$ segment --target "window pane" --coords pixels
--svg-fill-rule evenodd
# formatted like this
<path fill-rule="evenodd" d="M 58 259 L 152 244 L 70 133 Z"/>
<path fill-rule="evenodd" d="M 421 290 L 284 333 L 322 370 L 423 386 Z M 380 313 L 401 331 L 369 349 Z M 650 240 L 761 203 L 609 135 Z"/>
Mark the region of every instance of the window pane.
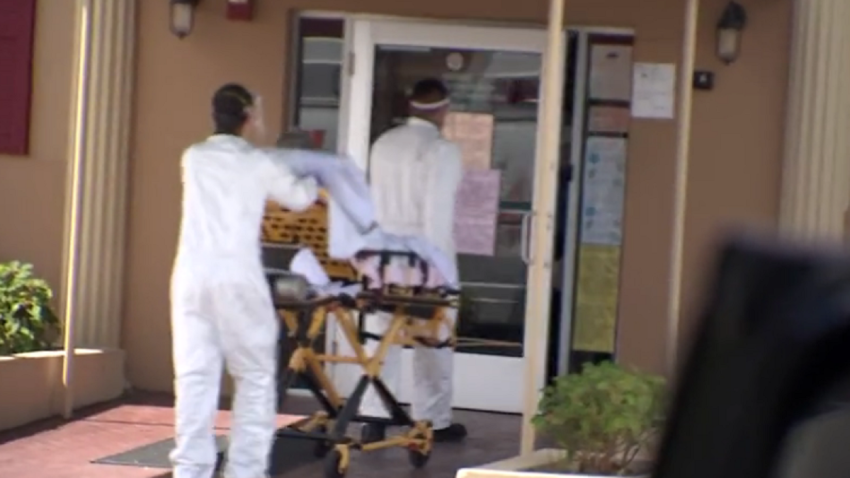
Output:
<path fill-rule="evenodd" d="M 304 130 L 321 132 L 322 141 L 321 149 L 336 151 L 340 94 L 340 77 L 343 54 L 343 19 L 299 19 L 299 28 L 297 77 L 298 81 L 295 98 L 295 116 L 294 126 Z"/>

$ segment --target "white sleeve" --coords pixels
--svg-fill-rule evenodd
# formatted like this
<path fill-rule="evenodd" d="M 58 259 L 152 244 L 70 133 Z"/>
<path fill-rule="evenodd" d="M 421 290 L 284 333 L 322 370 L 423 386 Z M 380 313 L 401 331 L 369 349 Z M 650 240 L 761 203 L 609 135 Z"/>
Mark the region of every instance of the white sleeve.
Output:
<path fill-rule="evenodd" d="M 446 141 L 439 141 L 427 154 L 426 162 L 428 166 L 425 180 L 426 188 L 424 211 L 425 232 L 428 237 L 446 237 L 453 234 L 456 193 L 463 177 L 463 167 L 460 149 L 453 143 Z"/>
<path fill-rule="evenodd" d="M 267 195 L 271 200 L 288 209 L 298 212 L 306 210 L 318 199 L 318 186 L 316 181 L 313 177 L 298 178 L 286 162 L 287 155 L 294 154 L 294 150 L 266 150 L 262 159 L 267 166 L 263 170 L 262 174 L 266 176 Z"/>

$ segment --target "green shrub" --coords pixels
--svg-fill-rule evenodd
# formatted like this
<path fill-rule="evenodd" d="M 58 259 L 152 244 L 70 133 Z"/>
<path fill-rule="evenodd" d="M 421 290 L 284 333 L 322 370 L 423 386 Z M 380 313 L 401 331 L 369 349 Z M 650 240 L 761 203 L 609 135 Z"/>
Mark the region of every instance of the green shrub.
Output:
<path fill-rule="evenodd" d="M 0 263 L 0 355 L 5 355 L 50 349 L 54 346 L 55 340 L 59 337 L 61 326 L 51 304 L 53 293 L 45 281 L 34 276 L 31 265 L 18 262 Z"/>
<path fill-rule="evenodd" d="M 573 473 L 592 474 L 609 476 L 631 473 L 634 457 L 652 436 L 662 412 L 665 384 L 663 378 L 627 369 L 610 362 L 605 362 L 597 365 L 587 364 L 580 373 L 558 377 L 554 383 L 545 389 L 534 424 L 542 433 L 552 439 L 567 452 L 566 470 Z"/>

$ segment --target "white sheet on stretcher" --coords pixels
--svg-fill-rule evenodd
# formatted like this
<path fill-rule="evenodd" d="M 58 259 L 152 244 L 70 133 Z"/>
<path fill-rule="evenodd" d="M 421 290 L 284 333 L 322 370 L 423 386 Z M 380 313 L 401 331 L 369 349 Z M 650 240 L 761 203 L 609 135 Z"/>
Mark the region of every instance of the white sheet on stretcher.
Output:
<path fill-rule="evenodd" d="M 361 289 L 360 284 L 346 285 L 336 282 L 332 282 L 319 261 L 310 249 L 302 248 L 295 255 L 291 261 L 289 267 L 291 272 L 302 275 L 311 286 L 314 291 L 320 295 L 332 295 L 347 294 L 354 297 Z"/>
<path fill-rule="evenodd" d="M 386 233 L 375 226 L 376 215 L 369 188 L 363 171 L 350 159 L 322 153 L 294 155 L 287 163 L 297 176 L 312 176 L 330 195 L 328 225 L 328 256 L 338 260 L 352 260 L 358 252 L 366 250 L 404 252 L 412 252 L 427 263 L 434 272 L 429 272 L 429 286 L 459 287 L 458 271 L 454 259 L 423 238 L 410 236 L 399 236 Z M 399 258 L 392 261 L 387 279 L 398 284 L 406 283 L 406 259 Z M 378 259 L 373 259 L 363 262 L 354 262 L 354 266 L 371 278 Z"/>
<path fill-rule="evenodd" d="M 318 260 L 310 249 L 300 249 L 293 258 L 290 264 L 290 271 L 304 276 L 311 285 L 314 292 L 320 296 L 332 296 L 347 295 L 353 297 L 363 289 L 360 284 L 343 285 L 337 282 L 331 282 Z M 449 314 L 449 325 L 441 325 L 434 336 L 437 340 L 444 341 L 451 337 L 453 324 L 456 317 L 456 314 Z"/>
<path fill-rule="evenodd" d="M 361 274 L 371 280 L 370 286 L 374 288 L 380 287 L 385 280 L 388 284 L 417 286 L 424 285 L 428 287 L 450 287 L 446 280 L 435 267 L 428 265 L 428 277 L 423 277 L 419 262 L 412 265 L 406 257 L 398 257 L 391 259 L 389 265 L 382 270 L 380 266 L 381 256 L 373 255 L 364 260 L 352 260 L 352 264 Z M 303 248 L 298 251 L 291 261 L 289 267 L 290 271 L 302 275 L 313 288 L 317 292 L 330 295 L 344 293 L 352 294 L 360 291 L 360 285 L 350 286 L 344 286 L 339 283 L 332 283 L 319 261 L 310 249 Z"/>
<path fill-rule="evenodd" d="M 290 263 L 290 271 L 303 276 L 311 286 L 319 288 L 328 286 L 331 282 L 322 265 L 310 249 L 302 248 L 295 254 Z"/>

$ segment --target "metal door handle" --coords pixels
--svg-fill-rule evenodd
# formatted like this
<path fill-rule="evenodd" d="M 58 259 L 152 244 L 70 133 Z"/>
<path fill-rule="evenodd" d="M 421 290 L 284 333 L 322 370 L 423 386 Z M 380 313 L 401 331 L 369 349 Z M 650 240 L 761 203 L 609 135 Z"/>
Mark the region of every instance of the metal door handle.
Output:
<path fill-rule="evenodd" d="M 521 222 L 521 232 L 520 252 L 522 261 L 527 265 L 529 265 L 531 261 L 531 256 L 528 237 L 530 220 L 533 215 L 533 211 L 526 211 L 523 215 Z"/>

